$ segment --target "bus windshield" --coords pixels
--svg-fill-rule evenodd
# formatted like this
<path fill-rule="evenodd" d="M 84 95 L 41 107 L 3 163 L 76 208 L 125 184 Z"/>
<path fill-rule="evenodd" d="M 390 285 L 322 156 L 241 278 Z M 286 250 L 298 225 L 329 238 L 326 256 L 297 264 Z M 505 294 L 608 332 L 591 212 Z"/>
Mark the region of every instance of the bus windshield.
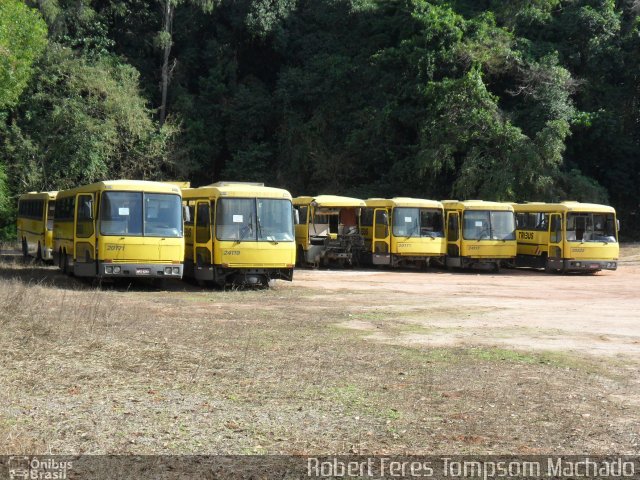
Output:
<path fill-rule="evenodd" d="M 515 218 L 513 212 L 507 211 L 473 210 L 468 210 L 464 212 L 463 238 L 467 240 L 515 240 Z"/>
<path fill-rule="evenodd" d="M 407 238 L 414 237 L 444 237 L 443 226 L 443 216 L 441 211 L 437 209 L 399 207 L 394 209 L 393 218 L 393 235 L 397 237 L 403 237 Z"/>
<path fill-rule="evenodd" d="M 181 203 L 179 195 L 135 192 L 105 192 L 102 196 L 100 208 L 100 230 L 103 235 L 117 235 L 171 237 L 182 237 L 182 229 Z"/>
<path fill-rule="evenodd" d="M 579 213 L 567 213 L 567 241 L 595 242 L 616 243 L 616 225 L 615 218 L 613 213 L 594 213 L 583 212 Z"/>
<path fill-rule="evenodd" d="M 292 205 L 290 200 L 254 198 L 249 199 L 243 198 L 222 198 L 217 203 L 216 226 L 216 237 L 220 240 L 251 241 L 268 241 L 272 242 L 293 241 L 293 226 Z"/>

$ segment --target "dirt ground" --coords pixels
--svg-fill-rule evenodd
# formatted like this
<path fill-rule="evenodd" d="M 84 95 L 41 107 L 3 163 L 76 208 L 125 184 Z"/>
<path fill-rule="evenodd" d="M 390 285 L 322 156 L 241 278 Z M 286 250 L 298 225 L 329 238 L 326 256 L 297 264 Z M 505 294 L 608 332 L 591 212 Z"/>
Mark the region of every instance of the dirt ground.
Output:
<path fill-rule="evenodd" d="M 600 272 L 595 275 L 547 275 L 535 270 L 503 270 L 498 274 L 434 270 L 429 273 L 405 271 L 301 271 L 296 273 L 296 286 L 335 291 L 333 300 L 348 303 L 349 292 L 361 292 L 361 309 L 372 317 L 362 315 L 343 323 L 343 327 L 370 332 L 370 340 L 405 345 L 420 344 L 433 347 L 465 347 L 481 345 L 501 346 L 511 348 L 615 357 L 621 355 L 640 360 L 640 254 L 625 257 L 622 268 L 614 272 Z M 375 312 L 401 315 L 404 322 L 427 328 L 425 333 L 406 332 L 401 335 L 385 335 L 383 321 L 375 321 Z"/>
<path fill-rule="evenodd" d="M 566 453 L 640 453 L 640 301 L 640 245 L 624 246 L 619 271 L 587 275 L 551 275 L 540 272 L 504 270 L 500 274 L 450 271 L 296 270 L 294 283 L 279 282 L 270 291 L 206 290 L 180 281 L 169 285 L 168 291 L 158 291 L 145 284 L 101 288 L 61 275 L 55 268 L 23 261 L 6 253 L 0 260 L 0 441 L 5 453 L 142 453 L 205 454 L 219 453 L 362 454 Z"/>

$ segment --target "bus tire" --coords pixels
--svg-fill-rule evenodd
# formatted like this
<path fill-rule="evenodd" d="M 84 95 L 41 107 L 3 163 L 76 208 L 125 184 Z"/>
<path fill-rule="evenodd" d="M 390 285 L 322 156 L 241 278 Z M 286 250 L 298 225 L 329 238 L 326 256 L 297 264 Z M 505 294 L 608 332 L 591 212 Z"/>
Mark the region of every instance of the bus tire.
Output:
<path fill-rule="evenodd" d="M 22 240 L 22 253 L 25 259 L 28 257 L 28 245 L 26 240 L 27 239 L 23 237 Z"/>
<path fill-rule="evenodd" d="M 36 258 L 38 261 L 42 261 L 43 260 L 42 256 L 42 252 L 40 242 L 38 242 L 37 253 Z"/>

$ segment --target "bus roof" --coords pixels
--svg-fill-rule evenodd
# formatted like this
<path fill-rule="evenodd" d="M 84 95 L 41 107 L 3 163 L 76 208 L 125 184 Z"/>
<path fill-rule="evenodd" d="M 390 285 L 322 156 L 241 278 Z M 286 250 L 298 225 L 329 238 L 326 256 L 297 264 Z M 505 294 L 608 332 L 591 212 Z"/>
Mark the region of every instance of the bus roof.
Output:
<path fill-rule="evenodd" d="M 615 213 L 615 209 L 613 207 L 605 205 L 588 203 L 583 203 L 575 201 L 565 201 L 558 203 L 530 202 L 524 203 L 514 203 L 513 205 L 515 212 L 584 212 L 607 213 Z"/>
<path fill-rule="evenodd" d="M 308 205 L 313 204 L 313 206 L 330 208 L 353 207 L 365 207 L 366 205 L 363 200 L 349 197 L 330 195 L 319 195 L 314 197 L 308 196 L 300 196 L 293 199 L 294 205 Z"/>
<path fill-rule="evenodd" d="M 426 199 L 420 199 L 405 197 L 395 197 L 390 199 L 378 198 L 370 198 L 364 201 L 368 207 L 412 207 L 435 208 L 443 208 L 442 202 Z"/>
<path fill-rule="evenodd" d="M 443 200 L 442 203 L 446 211 L 447 210 L 491 210 L 512 211 L 514 210 L 512 204 L 508 203 L 479 200 L 467 200 L 463 201 L 453 200 Z"/>
<path fill-rule="evenodd" d="M 122 191 L 141 191 L 155 193 L 175 193 L 180 194 L 180 188 L 176 185 L 160 182 L 140 180 L 128 180 L 122 179 L 120 180 L 108 180 L 57 192 L 59 197 L 73 194 L 87 192 L 91 192 L 107 190 Z"/>
<path fill-rule="evenodd" d="M 234 197 L 243 198 L 279 198 L 292 199 L 291 194 L 285 189 L 270 187 L 265 187 L 264 184 L 258 183 L 230 182 L 218 182 L 213 184 L 196 188 L 187 188 L 182 190 L 184 199 L 203 198 Z"/>
<path fill-rule="evenodd" d="M 32 199 L 43 199 L 54 200 L 59 192 L 56 191 L 49 191 L 45 192 L 28 192 L 19 196 L 19 201 L 23 200 Z"/>

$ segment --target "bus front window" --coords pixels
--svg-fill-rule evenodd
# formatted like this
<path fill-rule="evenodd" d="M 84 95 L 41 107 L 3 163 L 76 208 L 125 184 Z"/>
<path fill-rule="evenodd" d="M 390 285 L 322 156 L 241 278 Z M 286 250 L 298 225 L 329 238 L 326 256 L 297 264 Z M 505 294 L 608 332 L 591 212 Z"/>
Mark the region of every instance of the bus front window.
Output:
<path fill-rule="evenodd" d="M 407 238 L 414 237 L 444 237 L 443 226 L 443 216 L 441 211 L 437 209 L 417 208 L 399 207 L 394 209 L 393 222 L 393 235 L 397 237 L 403 237 Z"/>
<path fill-rule="evenodd" d="M 142 203 L 143 197 L 141 192 L 103 192 L 100 208 L 100 230 L 103 235 L 129 235 L 138 236 L 142 235 Z"/>
<path fill-rule="evenodd" d="M 181 200 L 178 195 L 170 194 L 158 194 L 144 193 L 144 236 L 172 237 L 182 237 L 182 217 Z"/>
<path fill-rule="evenodd" d="M 273 199 L 257 199 L 257 227 L 258 241 L 272 241 L 276 242 L 285 241 L 293 241 L 292 205 L 289 200 Z"/>
<path fill-rule="evenodd" d="M 513 212 L 507 211 L 492 211 L 490 216 L 491 218 L 491 238 L 495 240 L 515 240 L 515 217 Z"/>
<path fill-rule="evenodd" d="M 613 213 L 582 213 L 569 213 L 567 216 L 567 238 L 570 241 L 587 242 L 595 242 L 616 243 L 616 223 Z"/>
<path fill-rule="evenodd" d="M 473 240 L 490 239 L 490 212 L 483 210 L 469 210 L 464 212 L 463 219 L 463 238 L 466 240 Z"/>
<path fill-rule="evenodd" d="M 222 198 L 217 203 L 216 226 L 216 235 L 218 240 L 237 241 L 255 241 L 257 231 L 255 213 L 255 199 L 229 198 Z"/>
<path fill-rule="evenodd" d="M 512 211 L 469 210 L 464 213 L 463 222 L 463 238 L 467 240 L 515 240 L 515 217 Z"/>

